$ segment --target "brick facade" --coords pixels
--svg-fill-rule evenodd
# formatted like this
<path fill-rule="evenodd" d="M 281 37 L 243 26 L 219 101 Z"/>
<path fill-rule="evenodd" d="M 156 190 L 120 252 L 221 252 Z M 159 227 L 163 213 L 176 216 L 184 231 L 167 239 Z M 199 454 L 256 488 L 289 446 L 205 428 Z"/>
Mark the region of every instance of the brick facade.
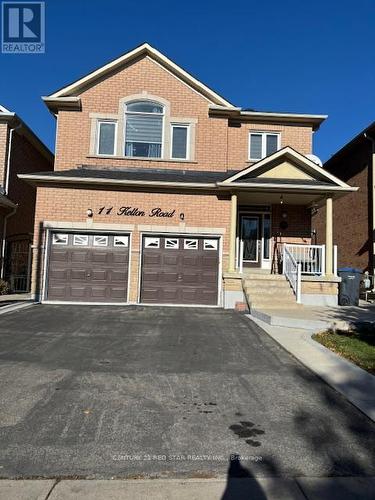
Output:
<path fill-rule="evenodd" d="M 9 188 L 8 197 L 19 206 L 15 215 L 9 219 L 7 226 L 7 235 L 8 239 L 26 236 L 31 242 L 34 228 L 34 218 L 36 193 L 34 188 L 17 177 L 17 175 L 22 173 L 43 172 L 53 170 L 52 161 L 40 153 L 25 135 L 17 133 L 13 133 L 12 144 L 12 151 L 10 165 Z"/>
<path fill-rule="evenodd" d="M 164 168 L 223 171 L 242 168 L 248 165 L 248 136 L 250 130 L 267 131 L 276 131 L 281 133 L 281 147 L 288 145 L 304 154 L 312 153 L 312 127 L 290 124 L 279 125 L 242 123 L 240 127 L 228 127 L 228 119 L 209 116 L 208 108 L 209 104 L 208 100 L 186 85 L 150 59 L 146 57 L 119 71 L 84 91 L 80 95 L 82 106 L 82 111 L 60 111 L 58 115 L 58 132 L 57 136 L 55 170 L 69 169 L 81 164 L 104 166 L 155 168 Z M 91 113 L 115 115 L 124 112 L 119 110 L 120 99 L 133 95 L 146 93 L 167 100 L 170 104 L 170 116 L 177 118 L 192 118 L 196 120 L 195 154 L 194 161 L 173 162 L 173 161 L 124 158 L 113 158 L 94 157 L 90 155 Z"/>
<path fill-rule="evenodd" d="M 371 181 L 370 177 L 371 155 L 371 143 L 364 140 L 357 145 L 348 150 L 342 155 L 328 162 L 325 166 L 327 170 L 352 186 L 358 186 L 360 190 L 334 201 L 333 208 L 334 244 L 338 245 L 338 267 L 350 266 L 359 268 L 364 271 L 373 269 L 372 260 L 372 233 L 371 226 L 372 222 L 371 205 Z M 312 223 L 313 227 L 317 232 L 317 240 L 319 244 L 325 244 L 325 207 L 321 207 L 313 218 Z"/>

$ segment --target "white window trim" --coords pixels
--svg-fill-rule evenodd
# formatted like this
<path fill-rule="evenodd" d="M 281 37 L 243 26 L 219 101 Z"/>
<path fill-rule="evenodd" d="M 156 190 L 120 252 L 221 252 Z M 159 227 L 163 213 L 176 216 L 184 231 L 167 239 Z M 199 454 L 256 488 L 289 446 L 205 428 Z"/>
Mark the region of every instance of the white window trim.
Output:
<path fill-rule="evenodd" d="M 248 161 L 256 162 L 266 157 L 266 136 L 270 135 L 278 137 L 277 138 L 277 150 L 281 149 L 280 148 L 281 140 L 281 132 L 263 131 L 250 130 L 249 132 L 248 141 Z M 254 135 L 261 135 L 262 137 L 262 149 L 261 158 L 252 158 L 251 155 L 251 137 L 252 133 Z"/>
<path fill-rule="evenodd" d="M 117 142 L 118 125 L 118 121 L 117 120 L 109 119 L 99 119 L 98 118 L 96 128 L 97 126 L 96 143 L 96 155 L 102 157 L 112 156 L 116 156 Z M 104 123 L 111 123 L 115 125 L 114 141 L 113 148 L 113 152 L 112 154 L 106 153 L 99 153 L 99 144 L 101 123 L 102 124 Z"/>
<path fill-rule="evenodd" d="M 126 102 L 124 108 L 124 114 L 123 145 L 123 149 L 122 154 L 124 158 L 136 159 L 157 160 L 164 159 L 165 138 L 165 134 L 164 130 L 165 128 L 166 106 L 164 103 L 151 99 L 139 98 L 141 99 L 136 99 Z M 162 116 L 162 127 L 161 148 L 161 152 L 160 156 L 156 157 L 148 157 L 126 156 L 126 135 L 127 115 L 139 115 Z M 156 104 L 162 107 L 163 112 L 161 113 L 135 112 L 131 111 L 127 111 L 127 106 L 135 102 L 151 102 Z M 150 144 L 149 142 L 144 144 Z M 152 143 L 155 144 L 160 144 L 158 143 Z"/>
<path fill-rule="evenodd" d="M 189 123 L 184 123 L 172 122 L 170 125 L 170 159 L 175 160 L 190 160 L 190 142 L 191 128 L 191 124 Z M 186 154 L 184 158 L 177 158 L 173 157 L 173 131 L 174 127 L 186 128 L 187 130 L 186 145 Z"/>

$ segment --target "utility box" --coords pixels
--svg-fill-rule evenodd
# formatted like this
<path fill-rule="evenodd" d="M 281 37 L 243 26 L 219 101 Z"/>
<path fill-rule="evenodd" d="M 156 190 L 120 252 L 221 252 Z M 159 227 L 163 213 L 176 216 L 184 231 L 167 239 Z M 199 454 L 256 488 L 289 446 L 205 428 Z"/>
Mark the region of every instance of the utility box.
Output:
<path fill-rule="evenodd" d="M 342 279 L 339 288 L 339 294 L 338 301 L 339 305 L 344 306 L 358 306 L 359 304 L 360 285 L 362 273 L 359 269 L 348 267 L 338 269 L 338 276 Z"/>

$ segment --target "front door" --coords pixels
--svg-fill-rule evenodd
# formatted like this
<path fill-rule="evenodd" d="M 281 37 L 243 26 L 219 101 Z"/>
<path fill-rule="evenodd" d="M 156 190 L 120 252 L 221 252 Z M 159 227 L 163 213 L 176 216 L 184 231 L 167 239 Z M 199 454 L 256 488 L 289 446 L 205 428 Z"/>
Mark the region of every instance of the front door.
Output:
<path fill-rule="evenodd" d="M 243 244 L 243 266 L 248 267 L 260 267 L 261 263 L 261 215 L 242 215 L 240 219 L 240 233 Z"/>

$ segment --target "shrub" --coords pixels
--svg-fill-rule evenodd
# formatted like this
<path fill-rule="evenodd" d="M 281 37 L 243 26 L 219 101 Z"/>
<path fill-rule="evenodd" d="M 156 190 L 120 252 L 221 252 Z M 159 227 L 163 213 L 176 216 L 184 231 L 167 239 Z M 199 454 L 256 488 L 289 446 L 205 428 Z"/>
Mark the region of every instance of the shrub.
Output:
<path fill-rule="evenodd" d="M 7 282 L 4 280 L 0 279 L 0 295 L 4 295 L 8 293 L 9 293 L 10 289 L 8 282 Z"/>

